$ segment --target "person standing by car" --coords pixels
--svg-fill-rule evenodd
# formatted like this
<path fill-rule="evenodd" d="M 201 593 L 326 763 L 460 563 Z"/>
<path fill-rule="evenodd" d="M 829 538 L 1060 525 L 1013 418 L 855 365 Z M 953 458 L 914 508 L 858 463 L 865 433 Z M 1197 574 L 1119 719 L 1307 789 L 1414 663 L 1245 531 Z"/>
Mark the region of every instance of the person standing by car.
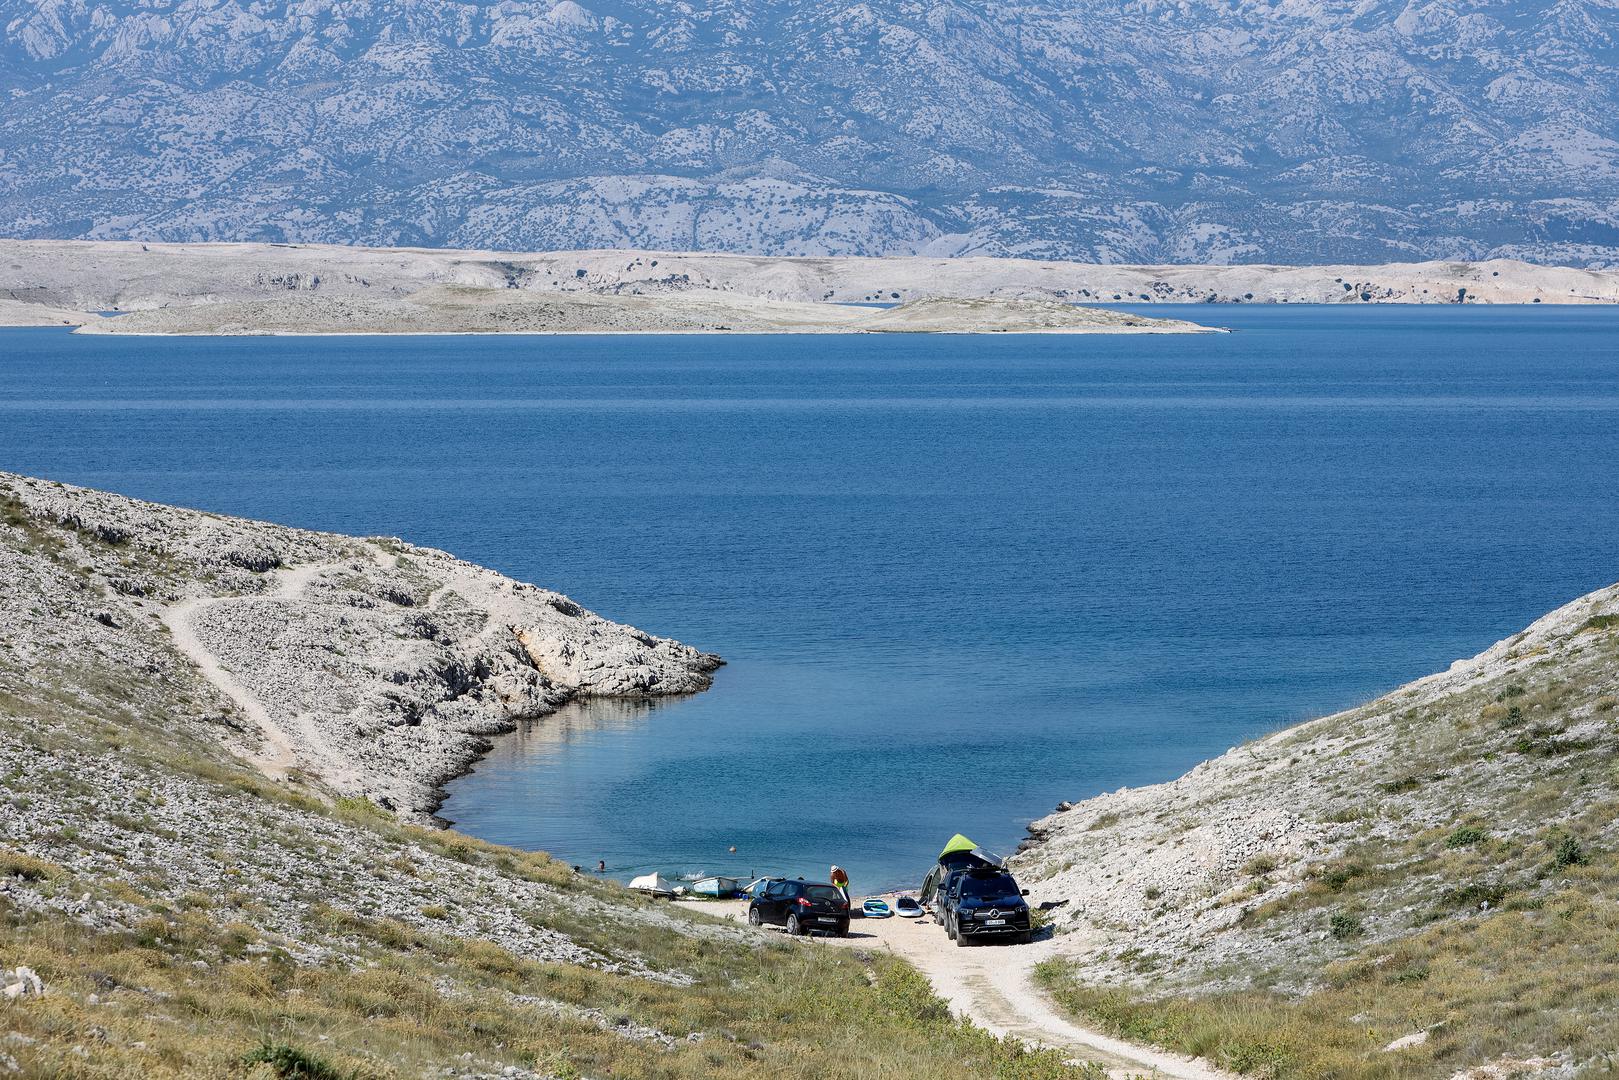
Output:
<path fill-rule="evenodd" d="M 829 877 L 830 883 L 839 889 L 843 896 L 845 903 L 850 903 L 849 877 L 846 871 L 834 864 L 830 868 Z"/>

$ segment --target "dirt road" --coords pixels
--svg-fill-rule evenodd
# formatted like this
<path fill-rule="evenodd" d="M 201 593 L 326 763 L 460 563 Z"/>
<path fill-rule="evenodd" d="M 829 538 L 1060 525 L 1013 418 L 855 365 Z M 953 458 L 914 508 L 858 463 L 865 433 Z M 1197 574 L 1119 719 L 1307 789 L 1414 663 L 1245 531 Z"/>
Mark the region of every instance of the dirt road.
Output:
<path fill-rule="evenodd" d="M 884 948 L 903 958 L 927 976 L 937 992 L 957 1014 L 997 1035 L 1013 1035 L 1030 1043 L 1070 1052 L 1074 1060 L 1100 1063 L 1115 1080 L 1141 1076 L 1183 1080 L 1232 1080 L 1231 1075 L 1204 1061 L 1134 1044 L 1086 1028 L 1065 1017 L 1032 981 L 1033 966 L 1054 953 L 1054 942 L 1047 940 L 1025 945 L 1005 944 L 958 947 L 932 919 L 911 920 L 896 918 L 854 920 L 848 938 L 815 938 L 831 947 Z M 684 906 L 740 920 L 745 919 L 746 903 L 732 902 L 680 902 Z"/>

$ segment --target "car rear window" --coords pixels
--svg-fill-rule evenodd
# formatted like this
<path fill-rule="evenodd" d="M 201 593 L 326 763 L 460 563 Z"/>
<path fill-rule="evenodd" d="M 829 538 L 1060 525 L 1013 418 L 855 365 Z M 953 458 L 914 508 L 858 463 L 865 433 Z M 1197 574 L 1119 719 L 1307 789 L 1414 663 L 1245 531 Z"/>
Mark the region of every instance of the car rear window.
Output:
<path fill-rule="evenodd" d="M 843 898 L 841 892 L 829 885 L 811 885 L 806 888 L 805 892 L 808 897 L 815 900 L 841 902 Z"/>

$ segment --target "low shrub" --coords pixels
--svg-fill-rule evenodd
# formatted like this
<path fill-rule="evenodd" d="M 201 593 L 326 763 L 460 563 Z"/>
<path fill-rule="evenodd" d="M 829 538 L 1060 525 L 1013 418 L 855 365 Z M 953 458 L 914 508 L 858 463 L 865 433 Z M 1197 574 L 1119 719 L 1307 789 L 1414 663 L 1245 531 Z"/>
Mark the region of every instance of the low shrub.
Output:
<path fill-rule="evenodd" d="M 1483 882 L 1473 882 L 1448 889 L 1441 894 L 1440 901 L 1441 906 L 1446 908 L 1479 907 L 1486 905 L 1495 905 L 1512 890 L 1498 882 Z"/>
<path fill-rule="evenodd" d="M 1559 737 L 1563 734 L 1557 729 L 1539 727 L 1520 735 L 1513 741 L 1511 749 L 1518 753 L 1528 756 L 1549 758 L 1590 748 L 1594 744 L 1589 740 Z"/>
<path fill-rule="evenodd" d="M 1575 836 L 1564 834 L 1554 842 L 1552 859 L 1554 868 L 1563 868 L 1576 865 L 1584 865 L 1587 861 L 1587 857 L 1579 840 Z"/>
<path fill-rule="evenodd" d="M 335 805 L 338 810 L 350 815 L 365 818 L 372 818 L 391 821 L 394 817 L 388 811 L 368 798 L 360 796 L 340 797 L 335 800 Z"/>
<path fill-rule="evenodd" d="M 1275 856 L 1267 854 L 1261 854 L 1250 859 L 1243 867 L 1244 872 L 1251 877 L 1259 877 L 1270 873 L 1276 870 L 1279 864 Z"/>
<path fill-rule="evenodd" d="M 1368 874 L 1370 869 L 1361 862 L 1350 860 L 1323 866 L 1318 869 L 1317 874 L 1319 882 L 1332 892 L 1341 892 L 1353 881 Z"/>
<path fill-rule="evenodd" d="M 242 1057 L 243 1064 L 249 1066 L 261 1064 L 268 1065 L 278 1080 L 356 1080 L 358 1074 L 341 1070 L 317 1056 L 287 1044 L 266 1042 Z"/>
<path fill-rule="evenodd" d="M 1360 918 L 1350 913 L 1339 911 L 1332 914 L 1329 920 L 1328 929 L 1332 937 L 1341 941 L 1345 941 L 1361 936 L 1364 932 L 1364 924 Z"/>

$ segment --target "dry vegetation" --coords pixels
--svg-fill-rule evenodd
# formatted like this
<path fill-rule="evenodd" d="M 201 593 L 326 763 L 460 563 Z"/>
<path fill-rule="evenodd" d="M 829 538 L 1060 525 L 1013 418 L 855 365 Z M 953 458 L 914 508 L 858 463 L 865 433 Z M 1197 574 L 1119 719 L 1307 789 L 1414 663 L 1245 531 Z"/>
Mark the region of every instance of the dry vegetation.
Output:
<path fill-rule="evenodd" d="M 1563 1054 L 1593 1075 L 1619 1068 L 1619 904 L 1611 900 L 1619 880 L 1619 860 L 1605 852 L 1580 865 L 1557 868 L 1555 885 L 1521 900 L 1507 899 L 1497 913 L 1443 922 L 1394 942 L 1355 949 L 1321 973 L 1321 987 L 1300 997 L 1254 991 L 1156 1000 L 1082 984 L 1062 962 L 1050 962 L 1040 970 L 1041 980 L 1065 1006 L 1126 1037 L 1208 1057 L 1240 1072 L 1274 1078 L 1411 1078 L 1447 1075 L 1494 1059 Z M 1429 1030 L 1427 1042 L 1393 1052 L 1383 1049 L 1398 1038 Z M 1538 853 L 1548 867 L 1557 860 L 1555 845 Z M 1439 904 L 1463 901 L 1441 894 Z M 1611 819 L 1613 806 L 1598 808 Z"/>
<path fill-rule="evenodd" d="M 157 908 L 129 931 L 94 933 L 65 918 L 26 917 L 0 904 L 0 955 L 35 968 L 51 986 L 48 995 L 6 1008 L 0 1063 L 14 1061 L 24 1075 L 89 1077 L 394 1076 L 501 1073 L 508 1065 L 549 1076 L 752 1077 L 758 1074 L 838 1078 L 914 1076 L 914 1069 L 973 1068 L 973 1075 L 1055 1080 L 1083 1075 L 1047 1054 L 1030 1053 L 954 1022 L 914 971 L 892 959 L 854 957 L 822 948 L 709 946 L 681 936 L 636 943 L 695 976 L 694 985 L 679 988 L 580 967 L 527 961 L 489 943 L 424 935 L 395 922 L 354 920 L 335 908 L 324 915 L 334 929 L 368 939 L 359 963 L 306 964 L 261 943 L 252 931 L 210 911 Z M 277 1047 L 282 1060 L 313 1062 L 304 1073 L 267 1063 L 245 1068 L 252 1054 Z"/>

